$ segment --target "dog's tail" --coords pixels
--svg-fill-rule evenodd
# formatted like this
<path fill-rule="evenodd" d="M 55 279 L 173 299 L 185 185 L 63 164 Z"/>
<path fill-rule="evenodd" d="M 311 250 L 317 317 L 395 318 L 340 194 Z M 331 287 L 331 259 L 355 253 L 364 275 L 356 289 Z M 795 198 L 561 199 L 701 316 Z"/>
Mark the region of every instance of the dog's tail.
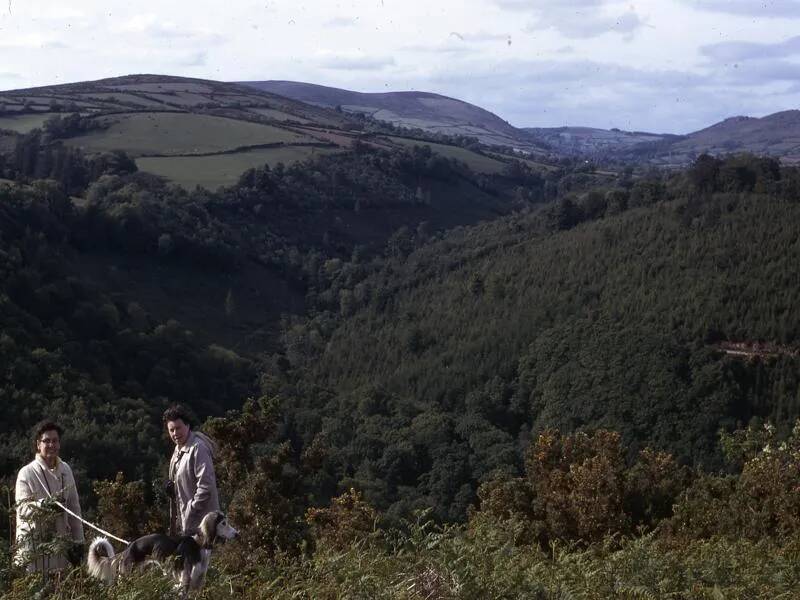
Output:
<path fill-rule="evenodd" d="M 88 572 L 91 576 L 101 580 L 108 584 L 114 583 L 116 576 L 116 566 L 113 560 L 115 553 L 111 543 L 105 537 L 100 537 L 93 540 L 89 548 L 87 560 L 87 568 Z"/>

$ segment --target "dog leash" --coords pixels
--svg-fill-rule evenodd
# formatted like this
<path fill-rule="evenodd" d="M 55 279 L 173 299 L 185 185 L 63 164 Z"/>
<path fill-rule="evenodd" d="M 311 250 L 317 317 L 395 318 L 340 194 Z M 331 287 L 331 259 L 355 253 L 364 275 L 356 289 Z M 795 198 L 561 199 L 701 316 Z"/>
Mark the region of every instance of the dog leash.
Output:
<path fill-rule="evenodd" d="M 54 498 L 50 492 L 49 485 L 45 485 L 34 468 L 33 472 L 39 482 L 48 495 L 48 496 L 53 503 L 70 515 L 79 520 L 84 524 L 88 526 L 102 534 L 107 536 L 123 544 L 128 545 L 130 542 L 114 535 L 87 521 Z"/>

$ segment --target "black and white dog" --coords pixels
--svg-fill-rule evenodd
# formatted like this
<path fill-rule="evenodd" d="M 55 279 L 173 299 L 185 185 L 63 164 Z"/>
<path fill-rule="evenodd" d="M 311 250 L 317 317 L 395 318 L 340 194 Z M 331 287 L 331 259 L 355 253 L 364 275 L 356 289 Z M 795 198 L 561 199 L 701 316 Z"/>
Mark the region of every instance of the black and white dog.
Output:
<path fill-rule="evenodd" d="M 177 586 L 184 595 L 189 590 L 196 590 L 202 587 L 209 564 L 211 550 L 217 539 L 228 540 L 235 538 L 238 534 L 237 530 L 228 524 L 226 516 L 222 512 L 216 511 L 204 515 L 196 535 L 179 538 L 174 538 L 158 533 L 143 536 L 131 542 L 124 551 L 116 556 L 110 542 L 105 538 L 96 538 L 91 544 L 88 552 L 87 567 L 89 574 L 110 584 L 114 582 L 119 574 L 129 573 L 138 567 L 151 563 L 157 563 L 166 574 L 171 574 L 178 582 Z"/>

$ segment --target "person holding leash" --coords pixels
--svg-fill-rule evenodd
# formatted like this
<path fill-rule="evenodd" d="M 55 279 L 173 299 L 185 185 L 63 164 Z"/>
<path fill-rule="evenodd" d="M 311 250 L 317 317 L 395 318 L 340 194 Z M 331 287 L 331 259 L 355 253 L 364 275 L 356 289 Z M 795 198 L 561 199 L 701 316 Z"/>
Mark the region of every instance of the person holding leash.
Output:
<path fill-rule="evenodd" d="M 28 571 L 50 571 L 63 569 L 70 564 L 77 565 L 81 561 L 85 539 L 81 521 L 57 508 L 58 514 L 45 516 L 41 511 L 45 510 L 44 501 L 51 498 L 60 502 L 77 515 L 81 514 L 79 499 L 72 470 L 59 456 L 62 428 L 53 421 L 46 420 L 39 423 L 34 427 L 33 440 L 36 458 L 19 471 L 15 487 L 17 551 L 14 562 L 20 566 L 26 565 Z M 50 543 L 55 538 L 60 538 L 70 545 L 65 553 L 39 554 L 35 542 Z"/>
<path fill-rule="evenodd" d="M 166 410 L 163 415 L 163 421 L 169 436 L 175 445 L 169 467 L 169 478 L 166 484 L 166 491 L 170 501 L 170 516 L 169 533 L 173 536 L 178 535 L 187 536 L 195 534 L 203 518 L 207 513 L 219 510 L 219 500 L 213 462 L 215 443 L 205 434 L 193 430 L 188 410 L 180 405 L 174 405 Z"/>

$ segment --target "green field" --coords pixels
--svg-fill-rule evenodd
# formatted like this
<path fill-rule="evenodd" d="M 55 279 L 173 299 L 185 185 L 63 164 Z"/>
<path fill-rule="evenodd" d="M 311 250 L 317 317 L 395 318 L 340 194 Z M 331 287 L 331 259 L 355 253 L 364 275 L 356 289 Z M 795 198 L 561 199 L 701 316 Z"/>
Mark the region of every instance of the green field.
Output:
<path fill-rule="evenodd" d="M 97 92 L 93 93 L 80 94 L 86 101 L 92 101 L 96 100 L 121 104 L 130 103 L 138 105 L 147 108 L 164 108 L 161 103 L 128 93 L 118 92 L 114 92 L 104 93 Z"/>
<path fill-rule="evenodd" d="M 213 92 L 213 88 L 209 85 L 204 83 L 181 81 L 177 82 L 169 82 L 166 81 L 158 83 L 147 83 L 143 82 L 137 83 L 115 84 L 108 86 L 114 89 L 148 93 L 152 92 L 175 91 L 184 91 L 200 93 L 209 93 Z"/>
<path fill-rule="evenodd" d="M 255 113 L 280 121 L 286 121 L 291 120 L 306 124 L 312 123 L 313 122 L 302 117 L 274 109 L 266 108 L 249 108 L 247 111 Z"/>
<path fill-rule="evenodd" d="M 135 160 L 140 170 L 162 176 L 184 187 L 191 189 L 198 185 L 212 190 L 224 185 L 230 185 L 236 182 L 241 174 L 247 169 L 268 164 L 274 167 L 279 161 L 287 165 L 319 154 L 337 152 L 336 148 L 292 147 L 261 149 L 220 155 L 188 157 L 179 156 L 173 157 L 145 157 Z"/>
<path fill-rule="evenodd" d="M 504 163 L 486 156 L 480 155 L 465 148 L 400 137 L 390 136 L 389 139 L 398 144 L 411 147 L 416 145 L 425 146 L 430 146 L 433 151 L 448 158 L 454 158 L 467 164 L 473 171 L 490 174 L 501 173 L 504 167 Z"/>
<path fill-rule="evenodd" d="M 0 117 L 0 129 L 5 129 L 14 131 L 18 133 L 27 133 L 34 129 L 42 126 L 47 119 L 57 113 L 38 113 L 34 114 L 27 114 L 16 116 L 8 116 Z"/>
<path fill-rule="evenodd" d="M 174 95 L 162 93 L 148 93 L 148 97 L 153 98 L 168 105 L 172 104 L 187 107 L 191 107 L 207 103 L 210 101 L 208 97 L 196 93 L 188 92 L 175 92 Z"/>
<path fill-rule="evenodd" d="M 86 135 L 72 138 L 69 143 L 90 152 L 99 152 L 121 149 L 134 156 L 161 154 L 170 155 L 194 154 L 225 151 L 244 146 L 275 143 L 300 143 L 312 141 L 311 139 L 277 127 L 207 115 L 163 112 L 159 113 L 135 113 L 99 118 L 112 125 L 107 129 L 94 131 Z"/>

